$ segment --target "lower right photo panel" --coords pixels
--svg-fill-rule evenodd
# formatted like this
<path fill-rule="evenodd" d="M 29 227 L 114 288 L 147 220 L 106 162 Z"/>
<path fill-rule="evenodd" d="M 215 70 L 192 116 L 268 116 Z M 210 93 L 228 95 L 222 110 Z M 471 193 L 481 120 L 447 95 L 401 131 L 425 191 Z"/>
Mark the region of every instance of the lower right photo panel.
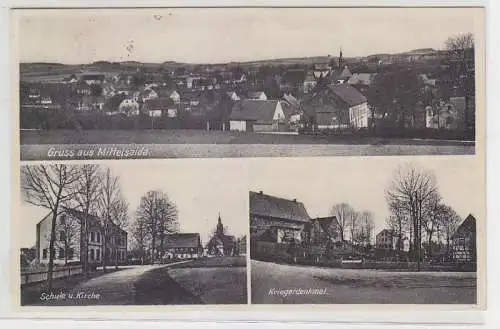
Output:
<path fill-rule="evenodd" d="M 452 157 L 356 157 L 300 159 L 252 159 L 249 166 L 249 200 L 251 283 L 251 304 L 465 304 L 473 306 L 481 305 L 484 297 L 485 267 L 485 173 L 483 162 L 476 156 Z"/>

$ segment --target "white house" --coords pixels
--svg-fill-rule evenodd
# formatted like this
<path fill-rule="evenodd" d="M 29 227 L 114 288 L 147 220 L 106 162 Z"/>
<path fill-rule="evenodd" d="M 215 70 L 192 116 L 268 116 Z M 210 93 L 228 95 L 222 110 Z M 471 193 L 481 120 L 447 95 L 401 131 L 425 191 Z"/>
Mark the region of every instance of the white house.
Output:
<path fill-rule="evenodd" d="M 228 97 L 233 101 L 237 101 L 241 99 L 240 98 L 236 93 L 237 92 L 231 91 L 233 92 L 227 92 Z"/>

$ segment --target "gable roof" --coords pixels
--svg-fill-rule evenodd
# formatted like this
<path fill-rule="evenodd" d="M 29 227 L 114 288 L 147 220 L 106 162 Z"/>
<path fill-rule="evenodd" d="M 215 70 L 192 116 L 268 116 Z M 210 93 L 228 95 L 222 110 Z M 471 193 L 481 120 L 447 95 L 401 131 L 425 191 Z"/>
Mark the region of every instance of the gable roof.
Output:
<path fill-rule="evenodd" d="M 260 192 L 254 192 L 250 191 L 250 214 L 259 215 L 292 221 L 296 221 L 306 223 L 310 222 L 310 217 L 307 212 L 303 203 L 295 200 L 290 200 L 264 194 Z"/>
<path fill-rule="evenodd" d="M 467 231 L 474 232 L 475 234 L 476 230 L 476 221 L 475 217 L 471 214 L 469 214 L 462 222 L 457 228 L 453 234 L 453 237 L 464 233 Z"/>
<path fill-rule="evenodd" d="M 355 88 L 347 84 L 340 84 L 336 85 L 329 85 L 330 90 L 342 100 L 350 106 L 355 106 L 367 102 L 366 97 L 362 94 Z"/>
<path fill-rule="evenodd" d="M 262 123 L 272 123 L 275 111 L 278 105 L 279 101 L 277 100 L 257 100 L 247 99 L 245 100 L 239 101 L 234 104 L 230 117 L 230 119 L 237 120 L 243 120 L 254 121 Z"/>
<path fill-rule="evenodd" d="M 349 69 L 348 66 L 345 66 L 341 73 L 339 77 L 342 78 L 348 78 L 352 76 L 352 74 Z"/>
<path fill-rule="evenodd" d="M 200 233 L 176 233 L 174 234 L 170 234 L 165 237 L 165 244 L 166 248 L 195 248 L 199 247 L 200 239 Z"/>
<path fill-rule="evenodd" d="M 262 91 L 250 91 L 247 93 L 247 97 L 249 98 L 256 99 L 261 97 L 262 96 L 266 96 L 264 92 Z"/>

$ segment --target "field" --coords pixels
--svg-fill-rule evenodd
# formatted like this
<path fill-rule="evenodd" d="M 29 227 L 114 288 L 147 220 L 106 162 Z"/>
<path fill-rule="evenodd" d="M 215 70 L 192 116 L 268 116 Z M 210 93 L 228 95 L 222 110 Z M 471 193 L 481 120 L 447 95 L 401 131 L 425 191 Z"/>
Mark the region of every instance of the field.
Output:
<path fill-rule="evenodd" d="M 59 130 L 57 131 L 22 131 L 20 136 L 21 146 L 21 160 L 38 160 L 47 159 L 47 152 L 48 146 L 57 146 L 64 149 L 80 149 L 84 146 L 94 148 L 98 146 L 107 147 L 119 147 L 125 144 L 132 144 L 136 147 L 145 147 L 148 151 L 146 158 L 185 158 L 250 157 L 292 157 L 315 156 L 354 156 L 399 155 L 475 155 L 475 142 L 439 140 L 398 139 L 299 135 L 286 135 L 194 130 L 89 130 L 81 131 Z"/>
<path fill-rule="evenodd" d="M 252 286 L 252 303 L 276 304 L 323 304 L 327 303 L 340 304 L 477 304 L 477 282 L 476 273 L 470 272 L 391 272 L 375 270 L 359 270 L 323 268 L 304 266 L 283 265 L 252 260 L 251 264 Z M 296 294 L 289 291 L 295 289 L 316 289 L 322 294 Z"/>

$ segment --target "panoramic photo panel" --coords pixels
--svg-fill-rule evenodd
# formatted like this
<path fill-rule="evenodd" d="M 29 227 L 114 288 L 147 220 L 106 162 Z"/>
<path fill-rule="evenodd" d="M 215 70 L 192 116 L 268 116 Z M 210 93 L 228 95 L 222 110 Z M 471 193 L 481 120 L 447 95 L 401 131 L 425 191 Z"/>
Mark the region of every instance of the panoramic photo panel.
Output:
<path fill-rule="evenodd" d="M 19 109 L 21 160 L 153 158 L 390 155 L 438 155 L 475 154 L 476 141 L 482 138 L 482 111 L 481 91 L 476 89 L 485 69 L 479 60 L 484 57 L 483 8 L 204 8 L 17 10 L 13 12 L 12 34 L 19 71 L 14 80 L 18 96 L 14 108 Z"/>
<path fill-rule="evenodd" d="M 19 252 L 20 306 L 141 305 L 194 305 L 217 304 L 247 304 L 246 244 L 248 228 L 248 193 L 246 183 L 234 184 L 245 175 L 236 165 L 200 161 L 187 163 L 171 162 L 125 162 L 109 164 L 37 164 L 21 166 L 21 185 L 20 216 L 16 226 Z M 233 182 L 229 186 L 219 182 Z"/>
<path fill-rule="evenodd" d="M 484 239 L 485 203 L 484 176 L 474 157 L 452 158 L 403 158 L 398 161 L 391 157 L 374 157 L 368 163 L 363 158 L 347 158 L 308 160 L 307 165 L 298 159 L 284 168 L 281 160 L 273 163 L 254 161 L 249 176 L 249 204 L 252 304 L 452 304 L 481 305 L 484 301 Z"/>

